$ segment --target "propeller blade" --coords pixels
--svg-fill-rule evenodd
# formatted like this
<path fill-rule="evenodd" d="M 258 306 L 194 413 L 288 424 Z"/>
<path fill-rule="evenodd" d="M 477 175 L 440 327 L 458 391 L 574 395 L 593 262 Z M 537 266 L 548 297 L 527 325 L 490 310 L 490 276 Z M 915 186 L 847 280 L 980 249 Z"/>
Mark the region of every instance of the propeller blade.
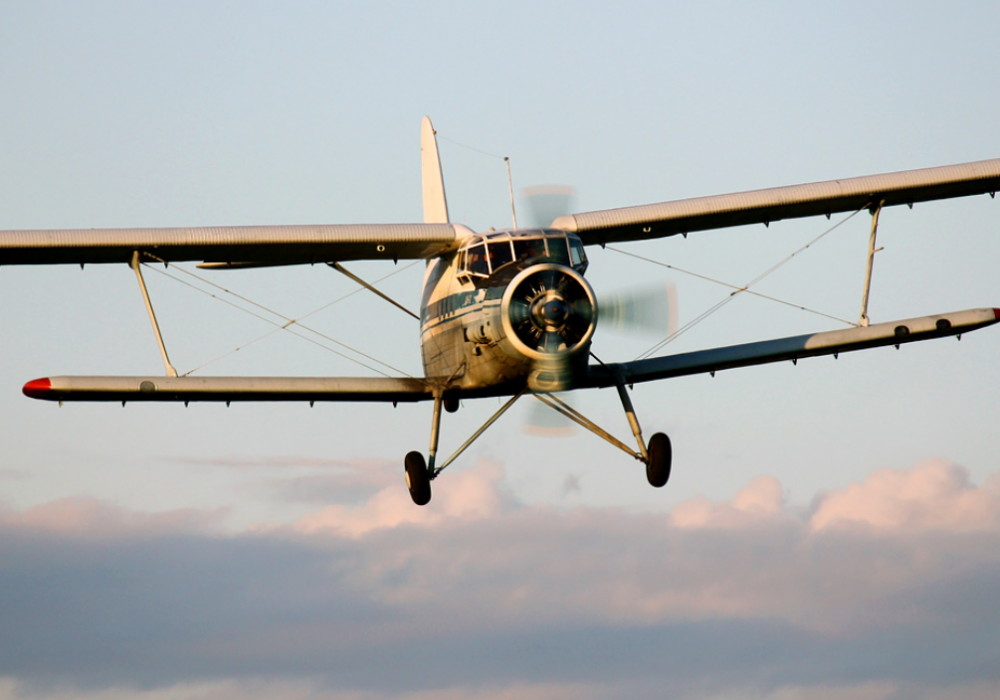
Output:
<path fill-rule="evenodd" d="M 574 187 L 565 185 L 538 185 L 521 189 L 522 202 L 526 204 L 529 215 L 528 219 L 529 227 L 536 228 L 544 228 L 549 226 L 556 218 L 572 212 L 576 192 Z"/>
<path fill-rule="evenodd" d="M 599 298 L 599 321 L 601 330 L 626 331 L 639 331 L 658 334 L 665 337 L 676 332 L 678 321 L 678 306 L 676 288 L 672 282 L 659 285 L 641 287 L 609 294 Z"/>
<path fill-rule="evenodd" d="M 523 431 L 528 434 L 543 437 L 566 437 L 575 435 L 578 431 L 578 426 L 572 421 L 535 398 L 530 402 L 523 418 Z M 568 394 L 558 393 L 557 395 L 562 401 L 567 402 Z"/>

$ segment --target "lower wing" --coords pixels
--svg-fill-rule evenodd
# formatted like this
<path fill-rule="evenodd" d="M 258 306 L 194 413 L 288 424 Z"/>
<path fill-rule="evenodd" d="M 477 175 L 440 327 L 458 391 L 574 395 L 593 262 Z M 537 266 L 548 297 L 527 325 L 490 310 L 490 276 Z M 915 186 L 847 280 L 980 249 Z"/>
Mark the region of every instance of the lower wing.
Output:
<path fill-rule="evenodd" d="M 414 402 L 433 398 L 432 388 L 422 379 L 409 378 L 238 377 L 99 376 L 64 376 L 32 380 L 24 386 L 23 393 L 32 398 L 55 401 L 114 402 L 196 402 L 200 401 L 223 402 L 298 401 L 389 402 Z"/>
<path fill-rule="evenodd" d="M 703 350 L 630 362 L 593 366 L 581 388 L 595 388 L 637 383 L 701 373 L 712 373 L 722 370 L 824 355 L 830 355 L 882 346 L 897 345 L 942 337 L 959 335 L 1000 322 L 1000 309 L 984 308 L 908 319 L 843 330 L 824 332 Z"/>

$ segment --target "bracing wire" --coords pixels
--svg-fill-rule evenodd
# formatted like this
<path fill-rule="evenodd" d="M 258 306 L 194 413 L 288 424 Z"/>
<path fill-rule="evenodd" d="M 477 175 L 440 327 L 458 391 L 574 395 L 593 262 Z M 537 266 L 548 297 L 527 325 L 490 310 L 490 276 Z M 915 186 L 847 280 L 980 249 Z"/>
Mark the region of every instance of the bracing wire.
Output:
<path fill-rule="evenodd" d="M 702 275 L 678 268 L 613 248 L 615 251 L 681 272 L 728 287 L 734 291 L 714 305 L 635 358 L 636 360 L 648 358 L 681 335 L 712 315 L 739 295 L 747 293 L 814 313 L 854 326 L 858 324 L 843 319 L 788 302 L 751 291 L 750 288 L 769 276 L 796 257 L 855 216 L 867 207 L 867 205 L 850 214 L 775 264 L 743 286 L 739 287 Z"/>
<path fill-rule="evenodd" d="M 458 146 L 484 155 L 502 160 L 506 157 L 477 148 L 459 142 L 442 135 L 436 131 L 435 134 L 439 140 L 443 140 Z"/>
<path fill-rule="evenodd" d="M 233 291 L 180 267 L 173 268 L 203 283 L 217 289 L 280 319 L 283 323 L 275 320 L 221 297 L 156 267 L 147 265 L 150 269 L 173 280 L 274 326 L 273 330 L 258 337 L 183 374 L 187 376 L 264 339 L 284 330 L 332 353 L 384 376 L 390 375 L 340 351 L 292 329 L 293 325 L 394 372 L 407 377 L 411 375 L 399 369 L 304 324 L 301 321 L 361 291 L 357 289 L 325 304 L 296 319 L 284 315 Z M 376 281 L 380 282 L 413 266 L 416 262 L 398 269 Z M 164 262 L 155 256 L 147 253 L 147 256 L 160 262 Z"/>
<path fill-rule="evenodd" d="M 834 315 L 791 302 L 742 287 L 663 262 L 608 245 L 606 249 L 684 274 L 723 286 L 735 291 L 741 291 L 753 296 L 777 303 L 833 320 L 852 326 L 857 326 L 857 323 Z"/>

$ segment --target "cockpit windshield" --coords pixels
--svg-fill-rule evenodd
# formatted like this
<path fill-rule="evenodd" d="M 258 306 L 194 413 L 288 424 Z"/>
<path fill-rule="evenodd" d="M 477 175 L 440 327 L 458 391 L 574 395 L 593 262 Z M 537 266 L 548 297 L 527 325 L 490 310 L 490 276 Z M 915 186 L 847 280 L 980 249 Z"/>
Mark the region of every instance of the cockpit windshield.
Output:
<path fill-rule="evenodd" d="M 462 255 L 460 274 L 465 276 L 483 278 L 488 277 L 503 269 L 521 269 L 525 264 L 544 261 L 553 262 L 572 267 L 581 272 L 585 270 L 587 263 L 582 244 L 575 235 L 552 231 L 538 235 L 513 235 L 505 233 L 484 238 L 478 237 L 469 243 Z"/>

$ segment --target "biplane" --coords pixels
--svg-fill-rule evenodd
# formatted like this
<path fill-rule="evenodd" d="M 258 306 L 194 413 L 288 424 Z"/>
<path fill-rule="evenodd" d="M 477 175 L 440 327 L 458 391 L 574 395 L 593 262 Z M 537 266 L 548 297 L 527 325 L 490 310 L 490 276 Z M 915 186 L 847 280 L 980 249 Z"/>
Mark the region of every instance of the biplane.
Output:
<path fill-rule="evenodd" d="M 671 475 L 671 440 L 661 432 L 645 440 L 628 391 L 634 384 L 687 375 L 914 342 L 964 334 L 1000 321 L 1000 308 L 981 308 L 873 324 L 867 318 L 867 288 L 870 282 L 879 212 L 885 207 L 982 194 L 993 196 L 1000 185 L 1000 159 L 557 216 L 547 227 L 478 231 L 450 221 L 435 130 L 426 116 L 421 128 L 423 223 L 399 224 L 0 231 L 0 265 L 79 264 L 127 264 L 135 271 L 160 348 L 165 376 L 54 376 L 28 381 L 22 391 L 30 398 L 61 402 L 259 402 L 264 401 L 433 402 L 429 452 L 410 451 L 402 462 L 412 501 L 423 506 L 431 500 L 431 482 L 525 393 L 530 394 L 644 463 L 649 484 L 661 488 Z M 603 362 L 592 355 L 591 344 L 602 310 L 587 278 L 587 247 L 683 235 L 715 229 L 866 210 L 872 215 L 865 296 L 858 324 L 844 329 L 621 362 Z M 426 260 L 419 313 L 423 377 L 285 377 L 179 376 L 171 364 L 143 280 L 142 265 L 195 261 L 202 267 L 221 269 L 314 264 L 329 264 L 387 300 L 395 302 L 342 266 L 352 260 Z M 556 392 L 615 387 L 636 443 L 633 450 L 558 397 Z M 441 413 L 457 411 L 462 400 L 504 396 L 508 400 L 447 460 L 437 463 Z"/>

